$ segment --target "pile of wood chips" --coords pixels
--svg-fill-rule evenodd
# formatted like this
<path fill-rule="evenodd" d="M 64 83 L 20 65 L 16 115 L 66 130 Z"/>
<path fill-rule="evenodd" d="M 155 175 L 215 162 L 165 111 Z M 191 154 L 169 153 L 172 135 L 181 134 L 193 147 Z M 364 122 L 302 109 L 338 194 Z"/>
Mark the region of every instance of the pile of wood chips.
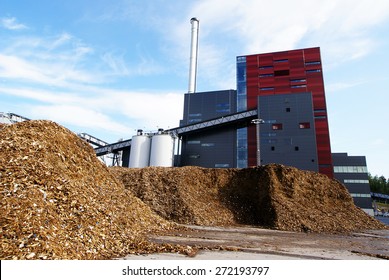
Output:
<path fill-rule="evenodd" d="M 322 232 L 343 232 L 366 229 L 382 229 L 386 227 L 355 206 L 350 195 L 342 184 L 323 175 L 280 165 L 272 165 L 243 169 L 211 169 L 196 167 L 169 168 L 151 167 L 140 169 L 118 168 L 108 168 L 97 159 L 91 146 L 77 137 L 74 133 L 50 121 L 29 121 L 16 124 L 0 126 L 0 259 L 109 259 L 133 253 L 160 252 L 180 252 L 190 255 L 198 249 L 188 246 L 153 244 L 147 241 L 148 234 L 164 234 L 178 227 L 175 223 L 218 226 L 245 224 L 284 230 Z"/>
<path fill-rule="evenodd" d="M 110 169 L 117 177 L 123 181 L 124 185 L 162 217 L 181 223 L 201 225 L 216 225 L 220 226 L 242 224 L 256 225 L 274 229 L 294 231 L 317 232 L 344 232 L 368 229 L 384 229 L 384 225 L 354 205 L 352 198 L 344 185 L 321 174 L 279 165 L 272 164 L 255 168 L 239 169 L 212 169 L 188 166 L 189 167 L 173 168 L 151 167 L 139 169 L 134 169 L 115 167 Z"/>
<path fill-rule="evenodd" d="M 158 216 L 130 192 L 125 191 L 123 184 L 114 178 L 106 167 L 96 158 L 93 148 L 70 131 L 50 121 L 29 121 L 16 124 L 3 126 L 0 131 L 0 259 L 109 259 L 131 253 L 154 251 L 173 251 L 178 249 L 168 246 L 151 244 L 144 239 L 146 233 L 167 230 L 174 225 Z"/>

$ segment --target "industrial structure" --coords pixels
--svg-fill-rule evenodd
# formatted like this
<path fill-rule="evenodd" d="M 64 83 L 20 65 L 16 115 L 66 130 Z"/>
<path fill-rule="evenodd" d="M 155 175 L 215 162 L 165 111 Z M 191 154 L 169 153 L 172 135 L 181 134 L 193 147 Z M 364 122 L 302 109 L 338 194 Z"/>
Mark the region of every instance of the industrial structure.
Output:
<path fill-rule="evenodd" d="M 368 173 L 367 167 L 366 160 L 365 156 L 350 156 L 346 153 L 333 153 L 332 158 L 334 166 L 334 177 L 346 186 L 356 205 L 363 209 L 370 214 L 374 215 L 372 204 L 372 199 L 370 189 Z"/>

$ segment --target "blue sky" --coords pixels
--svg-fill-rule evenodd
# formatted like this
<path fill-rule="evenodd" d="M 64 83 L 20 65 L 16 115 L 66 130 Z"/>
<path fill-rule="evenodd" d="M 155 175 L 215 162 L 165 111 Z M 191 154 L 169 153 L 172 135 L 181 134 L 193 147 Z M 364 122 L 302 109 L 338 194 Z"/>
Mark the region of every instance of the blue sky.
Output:
<path fill-rule="evenodd" d="M 340 0 L 336 1 L 302 0 L 287 1 L 237 0 L 191 0 L 187 1 L 149 0 L 142 1 L 132 0 L 70 0 L 64 1 L 42 0 L 0 0 L 0 112 L 12 112 L 34 119 L 51 119 L 76 132 L 86 132 L 109 142 L 130 138 L 138 127 L 152 132 L 158 128 L 177 127 L 182 116 L 183 94 L 187 91 L 190 41 L 190 18 L 197 17 L 200 21 L 200 32 L 197 91 L 235 89 L 235 56 L 320 46 L 321 50 L 329 120 L 332 151 L 366 156 L 369 172 L 389 178 L 389 109 L 388 75 L 389 55 L 389 0 Z"/>

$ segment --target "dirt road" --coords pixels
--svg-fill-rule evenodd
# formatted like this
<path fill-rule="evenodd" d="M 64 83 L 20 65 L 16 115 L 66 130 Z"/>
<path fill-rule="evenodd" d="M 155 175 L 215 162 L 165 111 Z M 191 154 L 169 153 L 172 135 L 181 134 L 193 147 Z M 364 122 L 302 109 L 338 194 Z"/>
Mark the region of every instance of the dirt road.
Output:
<path fill-rule="evenodd" d="M 193 246 L 201 248 L 193 257 L 177 254 L 128 255 L 124 258 L 129 260 L 142 259 L 195 259 L 202 260 L 207 259 L 211 260 L 224 259 L 270 259 L 275 260 L 280 259 L 340 259 L 347 260 L 370 259 L 389 259 L 389 230 L 373 230 L 347 234 L 338 234 L 308 233 L 281 231 L 249 227 L 216 227 L 190 226 L 188 231 L 175 232 L 168 236 L 150 236 L 151 240 L 158 243 L 166 243 Z M 216 249 L 206 249 L 211 247 Z"/>

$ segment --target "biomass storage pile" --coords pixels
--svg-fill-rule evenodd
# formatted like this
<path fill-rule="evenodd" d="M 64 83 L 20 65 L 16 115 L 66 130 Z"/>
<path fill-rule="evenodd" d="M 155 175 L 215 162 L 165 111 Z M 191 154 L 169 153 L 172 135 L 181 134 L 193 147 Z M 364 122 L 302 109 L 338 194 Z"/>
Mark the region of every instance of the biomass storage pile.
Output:
<path fill-rule="evenodd" d="M 273 164 L 255 168 L 239 169 L 211 169 L 196 167 L 166 168 L 158 167 L 151 167 L 140 169 L 129 169 L 116 167 L 111 169 L 123 182 L 127 188 L 164 218 L 181 223 L 201 225 L 218 225 L 245 224 L 262 226 L 275 229 L 295 231 L 330 232 L 343 232 L 367 229 L 382 229 L 386 227 L 354 205 L 352 198 L 344 185 L 321 174 Z"/>
<path fill-rule="evenodd" d="M 171 229 L 177 229 L 176 224 L 166 220 L 186 224 L 209 225 L 229 225 L 246 224 L 284 230 L 324 232 L 339 232 L 366 229 L 377 229 L 385 227 L 355 206 L 345 187 L 338 182 L 320 174 L 278 165 L 269 165 L 256 168 L 240 169 L 210 169 L 195 167 L 172 168 L 150 167 L 141 169 L 115 168 L 108 169 L 96 157 L 93 149 L 85 142 L 68 130 L 50 121 L 30 121 L 0 127 L 0 259 L 108 259 L 132 253 L 148 252 L 179 251 L 190 254 L 191 247 L 152 244 L 147 241 L 147 234 L 164 234 Z"/>
<path fill-rule="evenodd" d="M 129 192 L 125 191 L 123 185 L 112 176 L 107 168 L 97 159 L 91 146 L 66 129 L 50 121 L 29 121 L 2 127 L 0 133 L 0 259 L 107 259 L 132 253 L 153 250 L 152 245 L 144 240 L 144 234 L 150 231 L 154 232 L 169 228 L 171 224 L 158 216 L 147 206 Z"/>

